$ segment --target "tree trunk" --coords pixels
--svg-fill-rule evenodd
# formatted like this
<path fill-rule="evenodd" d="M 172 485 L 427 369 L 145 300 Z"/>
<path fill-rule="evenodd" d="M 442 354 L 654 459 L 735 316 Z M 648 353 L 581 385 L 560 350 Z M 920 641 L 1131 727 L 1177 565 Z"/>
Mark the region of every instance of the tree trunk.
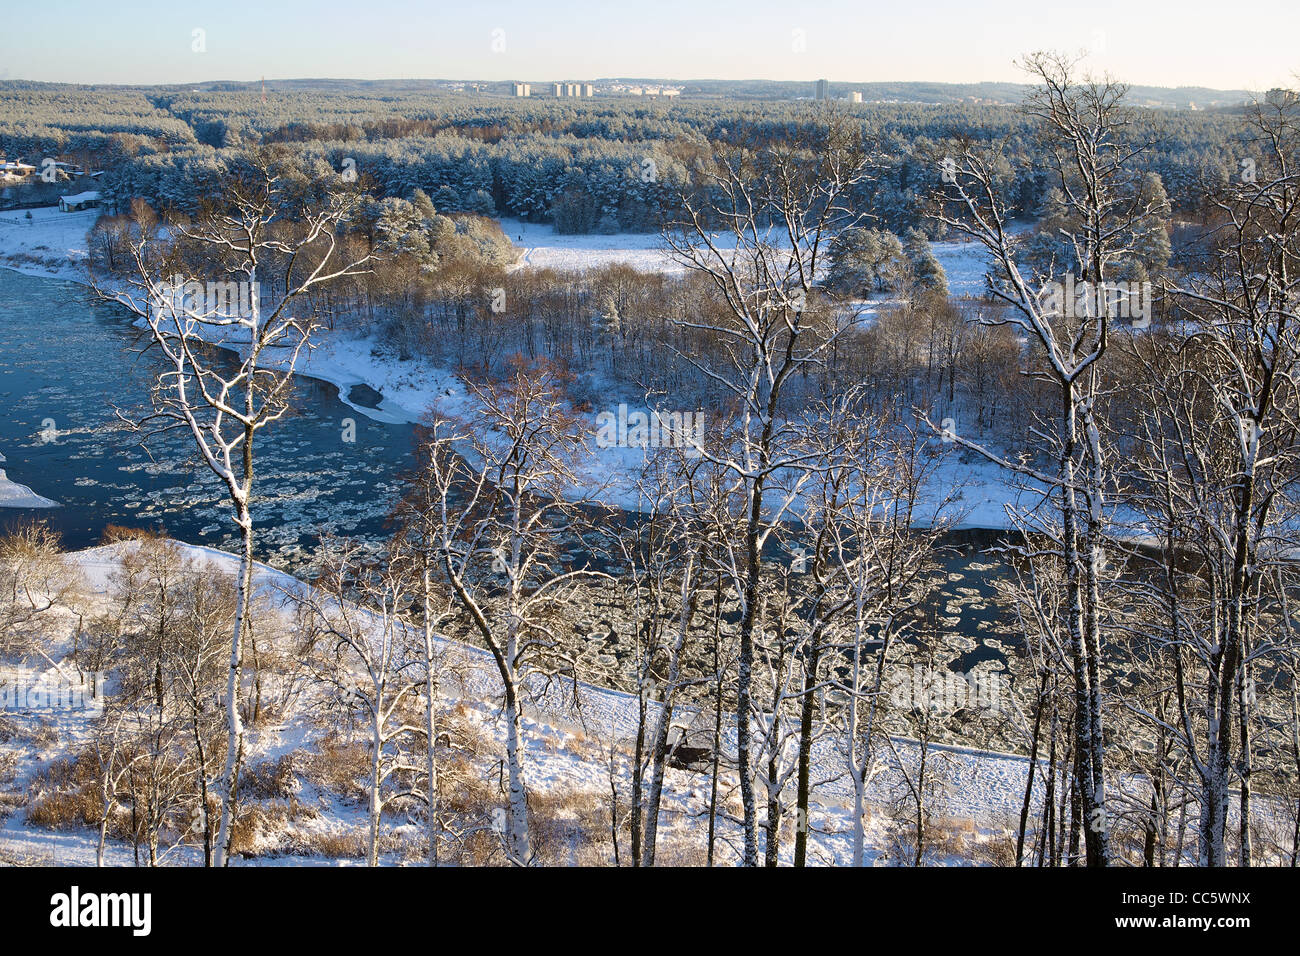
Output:
<path fill-rule="evenodd" d="M 237 605 L 230 652 L 226 697 L 227 723 L 227 755 L 219 794 L 222 805 L 214 865 L 221 867 L 229 865 L 229 847 L 237 794 L 238 777 L 242 755 L 243 729 L 239 708 L 242 638 L 248 624 L 251 602 L 253 555 L 253 526 L 247 497 L 237 502 L 237 525 L 241 528 L 242 548 L 238 582 Z M 251 434 L 246 438 L 245 453 L 251 456 Z"/>

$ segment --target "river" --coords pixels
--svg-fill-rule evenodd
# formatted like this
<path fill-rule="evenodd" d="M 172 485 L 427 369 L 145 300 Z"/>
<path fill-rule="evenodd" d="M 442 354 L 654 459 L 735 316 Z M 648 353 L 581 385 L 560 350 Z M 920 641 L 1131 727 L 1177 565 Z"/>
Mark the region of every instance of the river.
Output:
<path fill-rule="evenodd" d="M 0 521 L 27 514 L 47 520 L 62 533 L 66 547 L 81 548 L 98 543 L 105 526 L 160 527 L 179 540 L 228 548 L 236 541 L 220 482 L 195 458 L 192 438 L 184 431 L 145 436 L 126 427 L 118 415 L 137 418 L 149 409 L 149 389 L 162 365 L 154 352 L 140 352 L 148 342 L 123 308 L 98 301 L 78 284 L 0 271 L 0 448 L 10 478 L 61 504 L 53 509 L 4 509 Z M 255 520 L 262 530 L 259 558 L 283 567 L 297 566 L 323 533 L 377 537 L 396 494 L 396 474 L 411 458 L 412 426 L 375 422 L 341 401 L 334 385 L 300 376 L 293 401 L 296 412 L 258 436 Z M 346 441 L 349 421 L 354 425 L 355 441 Z"/>
<path fill-rule="evenodd" d="M 149 388 L 163 365 L 123 308 L 99 301 L 76 283 L 31 277 L 0 268 L 0 446 L 10 478 L 61 504 L 55 509 L 0 509 L 0 523 L 27 515 L 46 520 L 61 532 L 66 546 L 75 549 L 97 544 L 108 525 L 159 528 L 179 540 L 235 550 L 236 538 L 219 481 L 195 456 L 192 439 L 184 430 L 145 437 L 126 426 L 118 416 L 139 417 L 149 409 Z M 411 462 L 413 426 L 374 421 L 341 400 L 335 385 L 299 376 L 292 415 L 258 435 L 255 519 L 259 529 L 258 559 L 291 571 L 307 565 L 322 534 L 343 534 L 374 540 L 385 534 L 384 521 L 396 498 L 399 472 Z M 985 553 L 1003 533 L 977 530 L 951 533 L 943 540 L 948 549 L 941 559 L 946 580 L 929 608 L 933 621 L 950 636 L 960 669 L 1004 654 L 1012 638 L 994 595 L 994 581 L 1003 571 L 1000 559 Z M 376 406 L 379 394 L 364 388 L 350 395 L 354 405 Z M 346 440 L 351 422 L 356 441 Z"/>

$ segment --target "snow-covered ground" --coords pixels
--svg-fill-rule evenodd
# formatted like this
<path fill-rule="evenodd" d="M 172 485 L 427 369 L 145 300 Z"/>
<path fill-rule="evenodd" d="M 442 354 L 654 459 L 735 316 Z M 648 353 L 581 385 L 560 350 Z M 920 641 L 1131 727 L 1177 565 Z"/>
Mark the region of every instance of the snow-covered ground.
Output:
<path fill-rule="evenodd" d="M 616 264 L 624 264 L 646 272 L 682 272 L 684 267 L 669 255 L 659 233 L 640 233 L 561 235 L 549 224 L 528 223 L 515 219 L 506 218 L 499 221 L 507 238 L 522 250 L 516 268 L 551 269 L 566 271 L 583 271 Z"/>
<path fill-rule="evenodd" d="M 647 272 L 682 273 L 685 267 L 670 254 L 659 233 L 623 233 L 611 235 L 590 234 L 566 235 L 557 233 L 553 225 L 532 223 L 507 218 L 499 220 L 507 238 L 522 250 L 516 268 L 584 271 L 616 264 L 626 265 Z M 977 296 L 983 294 L 987 257 L 982 247 L 968 241 L 946 241 L 931 243 L 932 251 L 946 272 L 950 293 L 956 296 Z M 715 241 L 726 249 L 728 233 L 719 235 Z"/>
<path fill-rule="evenodd" d="M 98 219 L 99 211 L 92 209 L 69 213 L 61 212 L 57 206 L 0 212 L 0 264 L 22 273 L 80 281 L 86 281 L 87 233 Z"/>
<path fill-rule="evenodd" d="M 637 701 L 632 695 L 586 683 L 574 688 L 570 685 L 548 687 L 536 682 L 524 724 L 530 791 L 542 794 L 579 792 L 605 796 L 609 786 L 608 747 L 629 747 L 636 731 Z M 1003 833 L 1020 806 L 1029 762 L 1024 757 L 968 748 L 931 745 L 932 772 L 944 778 L 935 809 L 984 836 Z M 88 744 L 96 715 L 93 709 L 38 710 L 0 709 L 0 716 L 10 720 L 12 740 L 0 742 L 0 766 L 9 753 L 17 755 L 9 792 L 26 788 L 41 769 Z M 817 740 L 814 751 L 813 860 L 826 863 L 846 863 L 851 857 L 851 828 L 847 800 L 850 793 L 838 740 L 829 734 Z M 96 835 L 92 828 L 55 831 L 29 823 L 21 806 L 0 823 L 0 859 L 83 865 L 94 863 Z M 444 695 L 465 706 L 473 719 L 500 743 L 504 733 L 499 721 L 500 682 L 490 654 L 475 647 L 444 639 L 441 650 L 455 661 L 455 679 L 444 679 Z M 296 713 L 281 721 L 249 728 L 246 763 L 250 765 L 315 745 L 321 732 L 312 722 L 312 700 L 304 698 Z M 687 831 L 698 841 L 707 805 L 708 776 L 670 769 L 665 785 L 665 830 Z M 70 635 L 45 647 L 51 660 L 0 667 L 0 686 L 67 683 L 68 669 L 58 665 L 72 647 Z M 82 574 L 87 594 L 107 598 L 113 574 L 132 542 L 87 549 L 70 556 Z M 878 810 L 901 781 L 891 756 L 870 785 L 872 860 L 882 859 L 884 818 Z M 306 592 L 308 586 L 284 573 L 259 564 L 255 584 L 275 612 L 293 620 L 288 594 Z M 179 544 L 184 556 L 211 573 L 234 574 L 238 557 L 211 548 Z M 311 825 L 322 829 L 358 827 L 365 818 L 361 808 L 333 805 Z M 109 847 L 108 863 L 130 865 L 130 848 L 117 844 Z M 917 744 L 896 738 L 897 759 L 909 762 L 916 758 Z M 169 858 L 170 863 L 197 863 L 194 851 L 184 850 Z M 295 856 L 277 860 L 297 864 L 326 861 Z M 734 752 L 734 734 L 729 734 L 723 752 Z"/>

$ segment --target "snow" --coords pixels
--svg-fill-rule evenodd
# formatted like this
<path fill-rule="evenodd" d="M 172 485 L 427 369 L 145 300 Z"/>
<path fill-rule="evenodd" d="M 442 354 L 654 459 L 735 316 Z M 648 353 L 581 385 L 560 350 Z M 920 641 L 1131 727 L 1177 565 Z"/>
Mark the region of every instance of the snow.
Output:
<path fill-rule="evenodd" d="M 8 478 L 5 470 L 0 467 L 0 508 L 40 508 L 57 507 L 58 503 L 34 493 L 29 487 L 17 483 Z M 0 453 L 0 464 L 5 461 L 4 455 Z"/>
<path fill-rule="evenodd" d="M 560 271 L 587 271 L 617 264 L 627 265 L 645 272 L 682 273 L 686 268 L 670 254 L 660 233 L 579 234 L 575 235 L 558 234 L 553 225 L 532 223 L 506 218 L 499 221 L 508 239 L 522 250 L 516 269 L 552 269 Z M 945 270 L 951 295 L 957 296 L 981 296 L 985 290 L 984 275 L 988 264 L 984 248 L 972 240 L 933 242 L 930 248 Z M 734 240 L 728 233 L 719 233 L 714 239 L 722 249 L 734 247 Z M 879 304 L 889 300 L 871 300 Z"/>
<path fill-rule="evenodd" d="M 616 264 L 628 265 L 641 271 L 675 273 L 683 271 L 683 266 L 668 255 L 660 233 L 639 233 L 560 235 L 551 224 L 528 223 L 510 218 L 499 220 L 507 238 L 523 250 L 516 268 L 586 271 Z"/>
<path fill-rule="evenodd" d="M 589 683 L 545 685 L 533 680 L 522 723 L 529 791 L 535 795 L 578 795 L 593 801 L 608 800 L 610 746 L 628 753 L 638 720 L 635 696 Z M 931 778 L 939 783 L 931 808 L 950 825 L 967 833 L 976 845 L 1014 834 L 1030 764 L 1026 756 L 971 747 L 928 744 Z M 851 789 L 839 738 L 827 734 L 814 741 L 810 860 L 817 863 L 846 865 L 852 859 Z M 95 711 L 89 708 L 32 713 L 9 709 L 3 715 L 19 733 L 0 745 L 0 758 L 18 757 L 10 793 L 23 793 L 36 773 L 89 742 Z M 500 748 L 503 737 L 499 680 L 493 660 L 484 649 L 442 638 L 439 646 L 449 664 L 443 679 L 443 698 Z M 365 825 L 365 807 L 329 799 L 306 782 L 297 803 L 315 808 L 307 819 L 284 822 L 285 831 L 269 834 L 261 856 L 233 861 L 239 865 L 350 865 L 359 861 L 282 850 L 283 842 L 310 847 L 312 834 L 357 834 Z M 90 865 L 95 860 L 96 833 L 92 827 L 53 831 L 28 823 L 21 805 L 6 817 L 0 816 L 0 862 Z M 250 726 L 245 745 L 248 765 L 306 753 L 327 740 L 344 742 L 333 725 L 312 720 L 318 701 L 308 695 L 280 722 Z M 708 776 L 669 768 L 665 777 L 661 847 L 675 836 L 684 846 L 700 847 L 707 822 Z M 920 743 L 896 736 L 868 785 L 867 859 L 869 864 L 889 863 L 886 804 L 902 782 L 898 763 L 911 764 L 919 757 Z M 86 549 L 69 556 L 81 572 L 88 595 L 106 596 L 110 580 L 131 542 Z M 308 592 L 310 585 L 259 563 L 254 570 L 255 586 L 274 613 L 293 616 L 288 594 Z M 35 665 L 0 664 L 0 683 L 54 684 L 68 675 L 43 660 Z M 176 544 L 186 556 L 209 573 L 234 574 L 239 558 L 213 548 Z M 736 822 L 724 813 L 719 820 L 724 864 L 735 847 Z M 109 865 L 132 865 L 131 849 L 126 844 L 110 841 L 105 859 Z M 201 863 L 194 847 L 173 850 L 165 860 L 168 865 Z M 57 661 L 71 650 L 70 637 L 47 644 L 46 651 Z M 1144 785 L 1140 778 L 1119 773 L 1116 793 Z M 724 763 L 723 790 L 733 802 L 735 779 Z M 723 755 L 734 755 L 734 727 L 724 732 Z M 971 863 L 968 855 L 941 855 L 938 864 Z M 673 724 L 689 725 L 693 714 L 679 707 Z M 1040 811 L 1042 786 L 1035 787 L 1030 814 Z M 378 628 L 378 616 L 362 610 L 361 615 Z M 783 858 L 787 863 L 791 845 L 785 841 Z"/>
<path fill-rule="evenodd" d="M 86 282 L 85 266 L 88 256 L 86 235 L 101 213 L 96 209 L 66 213 L 54 206 L 22 210 L 10 210 L 0 214 L 0 265 L 28 274 Z"/>
<path fill-rule="evenodd" d="M 0 507 L 9 508 L 44 508 L 57 507 L 58 503 L 35 493 L 29 487 L 14 482 L 8 478 L 4 469 L 0 469 Z"/>

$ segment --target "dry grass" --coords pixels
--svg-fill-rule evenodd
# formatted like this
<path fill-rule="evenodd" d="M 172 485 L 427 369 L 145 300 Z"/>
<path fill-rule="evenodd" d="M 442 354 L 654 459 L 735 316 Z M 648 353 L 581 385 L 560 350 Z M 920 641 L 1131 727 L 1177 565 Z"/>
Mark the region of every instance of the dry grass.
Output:
<path fill-rule="evenodd" d="M 369 834 L 363 829 L 350 829 L 343 831 L 330 831 L 310 834 L 301 841 L 298 848 L 305 854 L 337 859 L 363 859 L 366 855 Z"/>
<path fill-rule="evenodd" d="M 456 755 L 449 758 L 440 769 L 440 803 L 444 812 L 459 814 L 479 814 L 490 817 L 491 807 L 502 806 L 502 794 L 496 778 L 487 778 L 466 755 Z"/>
<path fill-rule="evenodd" d="M 331 737 L 326 737 L 320 741 L 316 750 L 308 753 L 302 764 L 302 773 L 305 778 L 323 790 L 336 794 L 345 800 L 355 803 L 364 802 L 367 796 L 366 777 L 369 771 L 369 744 L 361 741 L 344 742 Z"/>
<path fill-rule="evenodd" d="M 294 824 L 318 819 L 319 813 L 292 797 L 287 800 L 277 800 L 243 805 L 232 824 L 231 837 L 231 853 L 247 857 L 299 852 L 290 831 Z"/>
<path fill-rule="evenodd" d="M 1016 847 L 1018 828 L 1018 822 L 1015 827 L 1003 827 L 994 832 L 974 841 L 971 847 L 973 862 L 978 865 L 1001 867 L 1015 867 Z M 1030 838 L 1031 834 L 1026 834 L 1025 856 L 1029 856 L 1032 848 Z"/>
<path fill-rule="evenodd" d="M 968 819 L 955 819 L 935 816 L 928 821 L 925 827 L 922 866 L 974 862 L 980 844 L 978 831 L 973 821 Z M 910 866 L 914 864 L 916 849 L 916 837 L 914 821 L 887 816 L 885 848 L 891 865 Z M 1014 836 L 1011 848 L 1011 863 L 1014 864 Z"/>
<path fill-rule="evenodd" d="M 300 787 L 295 771 L 293 754 L 287 753 L 275 760 L 264 761 L 248 766 L 240 777 L 239 790 L 240 796 L 252 800 L 287 799 L 293 796 L 299 791 Z"/>
<path fill-rule="evenodd" d="M 611 841 L 609 808 L 604 794 L 587 791 L 567 791 L 533 795 L 529 800 L 529 824 L 532 849 L 541 864 L 557 866 L 574 865 L 592 866 L 612 864 L 613 854 Z"/>
<path fill-rule="evenodd" d="M 104 803 L 100 794 L 91 788 L 73 791 L 54 790 L 44 793 L 32 800 L 27 811 L 27 820 L 31 825 L 57 830 L 65 830 L 90 826 L 97 826 L 103 814 Z"/>
<path fill-rule="evenodd" d="M 659 842 L 656 848 L 655 867 L 706 867 L 708 862 L 706 841 L 668 839 Z"/>
<path fill-rule="evenodd" d="M 27 820 L 34 825 L 59 830 L 98 824 L 104 808 L 95 761 L 87 751 L 77 755 L 55 761 L 34 777 L 29 786 L 27 797 L 28 805 Z"/>

